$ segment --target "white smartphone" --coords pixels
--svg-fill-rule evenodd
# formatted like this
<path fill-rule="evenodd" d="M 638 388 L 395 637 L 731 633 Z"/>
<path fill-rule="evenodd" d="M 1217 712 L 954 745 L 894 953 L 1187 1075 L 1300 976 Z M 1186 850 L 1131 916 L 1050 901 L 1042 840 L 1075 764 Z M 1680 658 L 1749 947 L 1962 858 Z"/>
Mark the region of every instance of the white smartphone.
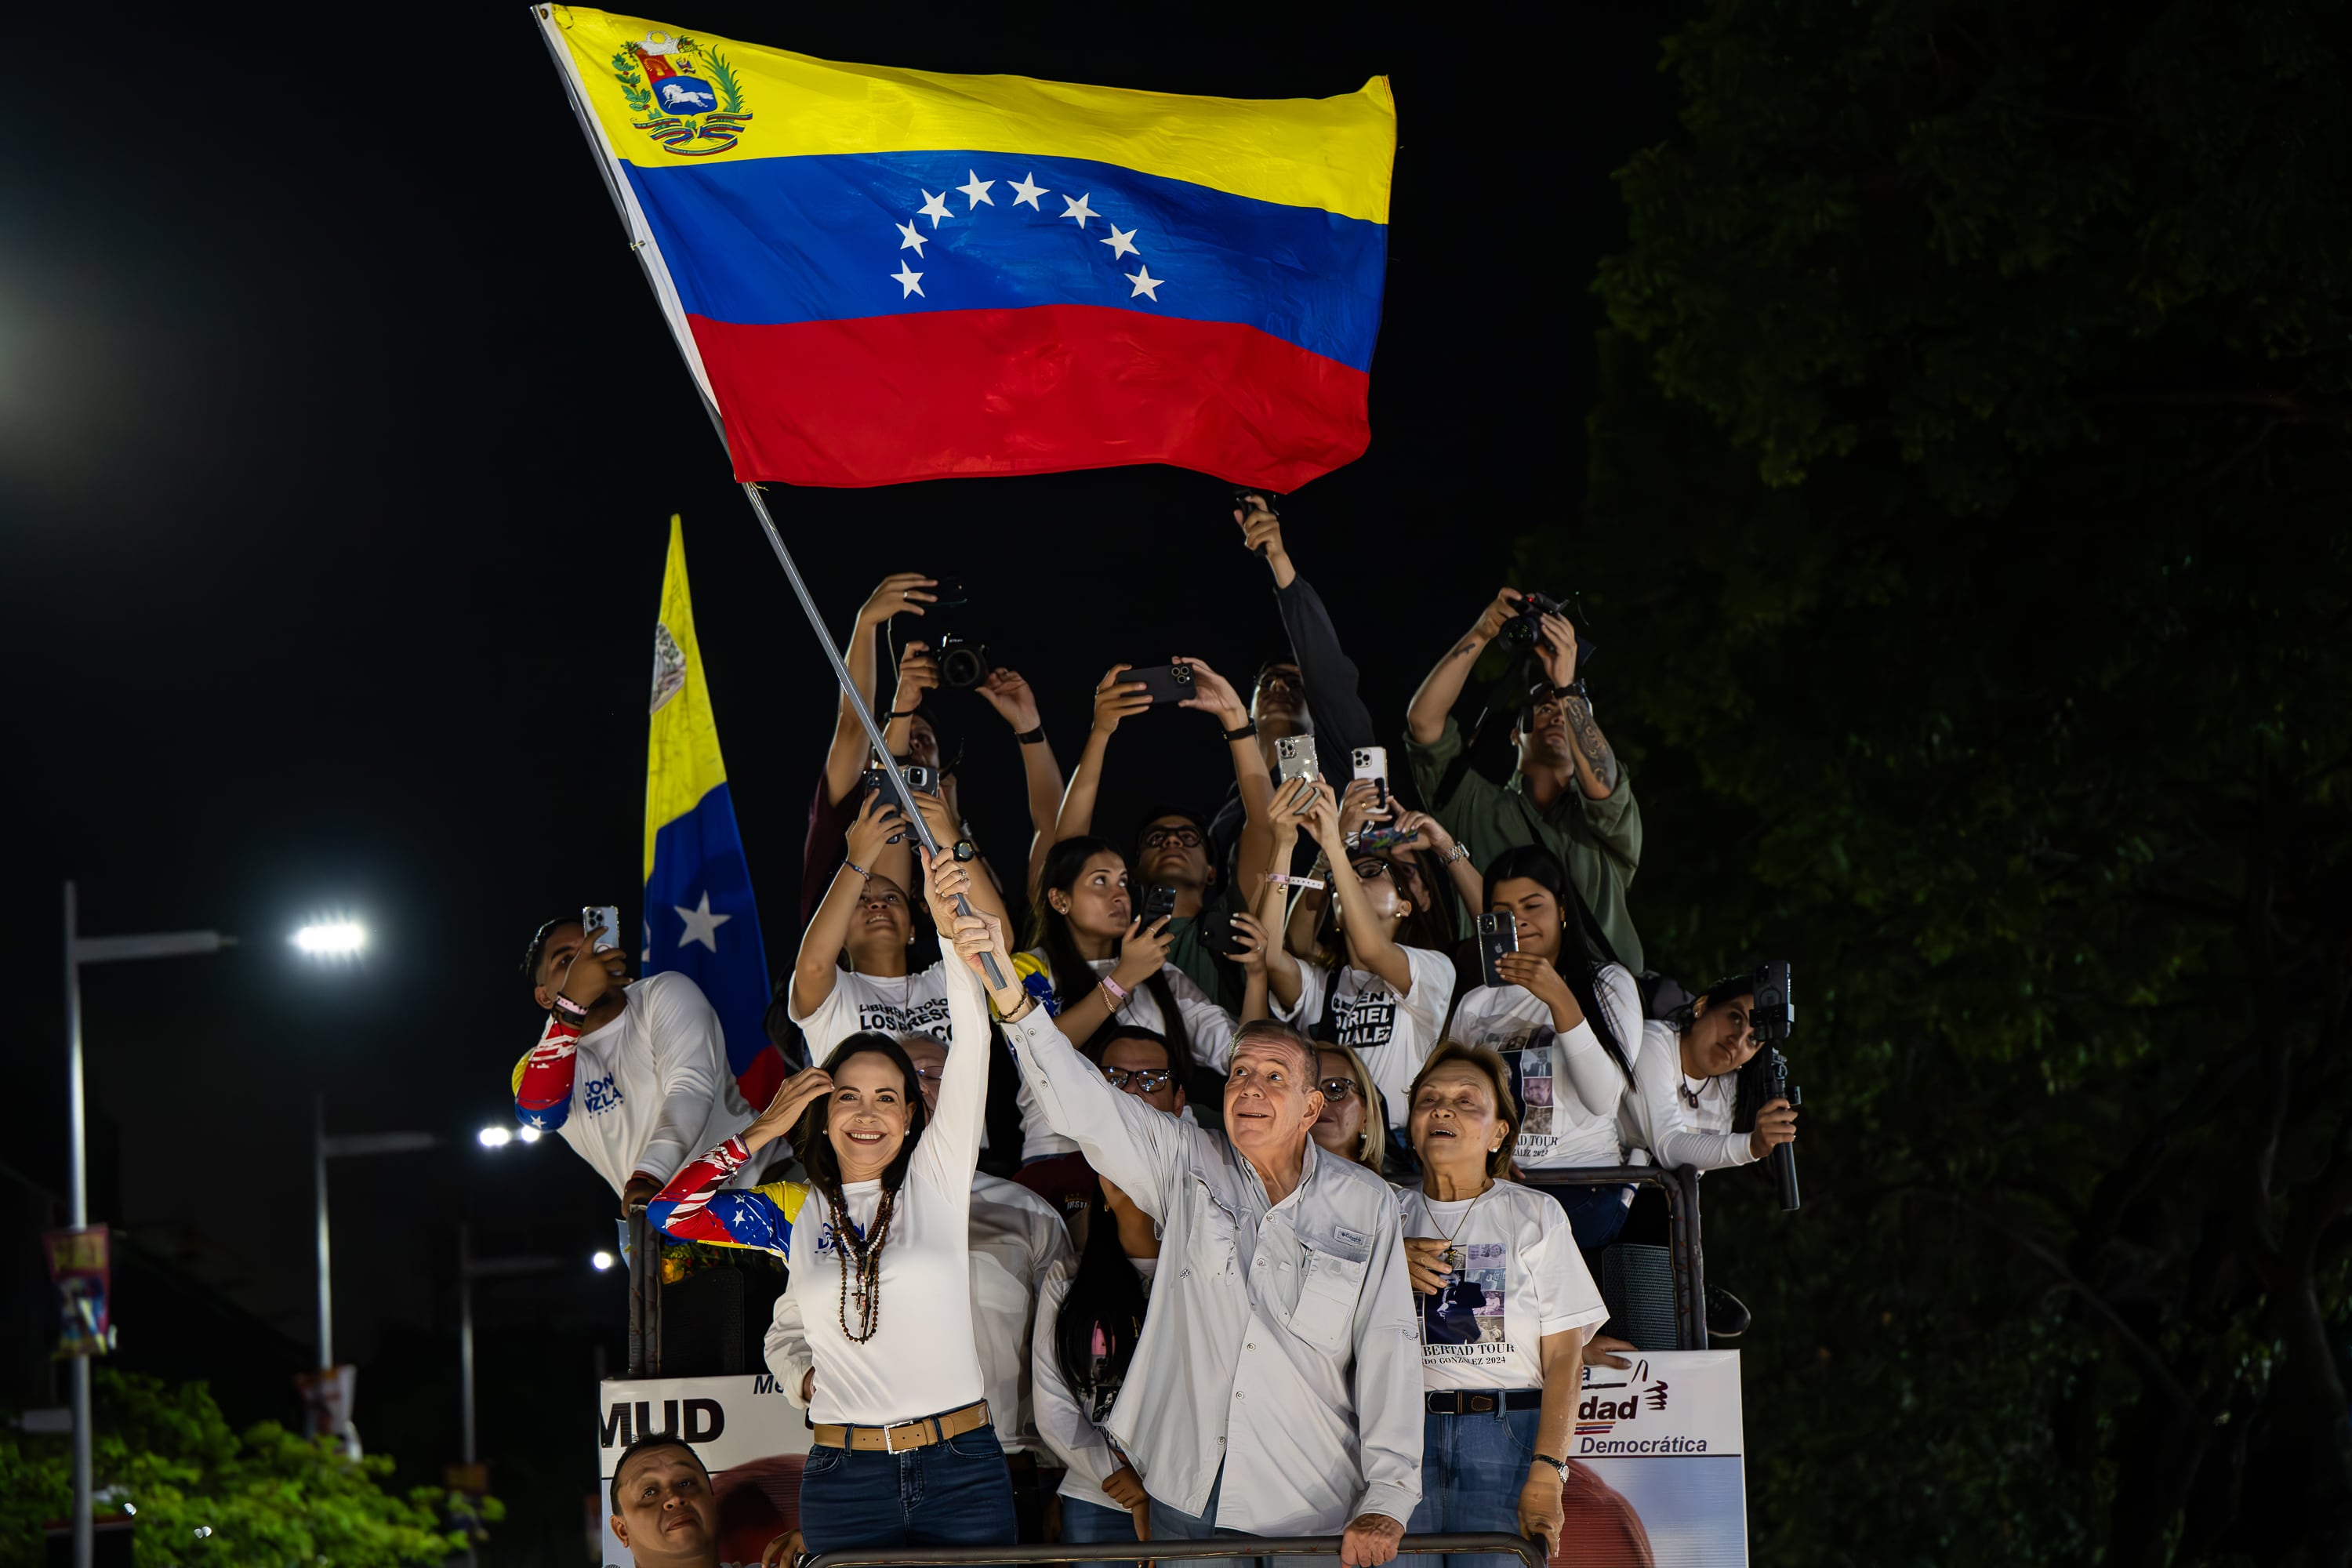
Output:
<path fill-rule="evenodd" d="M 619 951 L 620 917 L 617 906 L 591 906 L 583 908 L 582 918 L 584 931 L 592 935 L 602 934 L 594 943 L 598 952 Z"/>
<path fill-rule="evenodd" d="M 1318 778 L 1322 777 L 1313 735 L 1276 738 L 1276 744 L 1277 777 L 1285 781 L 1299 777 Z"/>
<path fill-rule="evenodd" d="M 1351 752 L 1352 779 L 1370 779 L 1375 782 L 1377 805 L 1384 811 L 1389 805 L 1389 775 L 1387 753 L 1384 747 L 1356 748 Z"/>

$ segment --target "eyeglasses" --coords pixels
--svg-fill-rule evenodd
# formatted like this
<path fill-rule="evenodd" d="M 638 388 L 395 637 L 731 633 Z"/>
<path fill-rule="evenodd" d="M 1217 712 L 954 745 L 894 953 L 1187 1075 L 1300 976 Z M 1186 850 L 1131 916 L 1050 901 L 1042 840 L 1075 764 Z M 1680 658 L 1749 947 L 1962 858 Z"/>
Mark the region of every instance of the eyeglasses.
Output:
<path fill-rule="evenodd" d="M 1363 881 L 1381 877 L 1394 878 L 1393 870 L 1388 862 L 1375 858 L 1351 863 L 1351 868 L 1358 878 Z"/>
<path fill-rule="evenodd" d="M 1107 1067 L 1102 1069 L 1107 1082 L 1114 1088 L 1123 1090 L 1131 1088 L 1145 1093 L 1156 1092 L 1167 1087 L 1172 1080 L 1172 1073 L 1168 1069 L 1125 1069 Z"/>
<path fill-rule="evenodd" d="M 1286 668 L 1274 668 L 1262 672 L 1256 680 L 1256 689 L 1262 690 L 1277 684 L 1295 689 L 1300 685 L 1300 676 L 1297 670 Z"/>
<path fill-rule="evenodd" d="M 1360 1092 L 1360 1086 L 1355 1079 L 1346 1076 L 1336 1076 L 1320 1079 L 1317 1085 L 1328 1101 L 1336 1102 L 1342 1101 Z"/>
<path fill-rule="evenodd" d="M 1202 835 L 1196 829 L 1190 827 L 1174 828 L 1154 827 L 1146 830 L 1140 837 L 1141 847 L 1148 849 L 1158 849 L 1172 842 L 1187 849 L 1199 848 L 1203 843 Z"/>

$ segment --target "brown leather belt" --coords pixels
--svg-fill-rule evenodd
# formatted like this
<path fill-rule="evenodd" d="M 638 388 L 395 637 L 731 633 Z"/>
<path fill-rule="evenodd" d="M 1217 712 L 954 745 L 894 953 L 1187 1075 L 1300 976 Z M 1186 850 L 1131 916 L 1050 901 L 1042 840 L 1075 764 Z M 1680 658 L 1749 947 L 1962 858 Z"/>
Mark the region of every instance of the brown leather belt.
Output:
<path fill-rule="evenodd" d="M 862 1426 L 815 1423 L 813 1431 L 814 1445 L 865 1451 L 902 1452 L 927 1447 L 988 1425 L 991 1419 L 987 1402 L 982 1400 L 950 1412 L 884 1426 Z"/>

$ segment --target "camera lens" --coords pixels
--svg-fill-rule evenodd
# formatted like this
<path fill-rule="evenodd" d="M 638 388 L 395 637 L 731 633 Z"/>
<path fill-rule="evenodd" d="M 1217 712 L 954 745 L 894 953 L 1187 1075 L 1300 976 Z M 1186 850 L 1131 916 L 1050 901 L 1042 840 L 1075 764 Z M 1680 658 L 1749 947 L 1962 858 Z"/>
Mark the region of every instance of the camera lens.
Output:
<path fill-rule="evenodd" d="M 977 686 L 986 678 L 990 668 L 982 649 L 968 645 L 952 647 L 945 652 L 940 664 L 940 678 L 944 685 L 951 689 L 967 689 Z"/>

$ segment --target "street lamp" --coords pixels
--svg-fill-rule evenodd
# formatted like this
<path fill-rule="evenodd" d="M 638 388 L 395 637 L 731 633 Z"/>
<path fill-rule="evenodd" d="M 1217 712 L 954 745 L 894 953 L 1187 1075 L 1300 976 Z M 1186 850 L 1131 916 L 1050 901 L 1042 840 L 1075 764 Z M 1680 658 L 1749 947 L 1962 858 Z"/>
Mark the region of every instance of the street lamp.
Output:
<path fill-rule="evenodd" d="M 214 953 L 235 944 L 235 938 L 212 931 L 87 938 L 79 933 L 77 885 L 69 879 L 63 886 L 64 942 L 68 1093 L 69 1226 L 75 1232 L 88 1229 L 86 1102 L 79 973 L 82 964 Z M 94 1558 L 94 1472 L 92 1452 L 91 1373 L 89 1354 L 73 1356 L 71 1404 L 73 1423 L 72 1469 L 74 1488 L 73 1558 L 75 1568 L 92 1568 Z"/>
<path fill-rule="evenodd" d="M 304 925 L 289 940 L 302 952 L 316 957 L 353 955 L 366 948 L 369 936 L 364 927 L 355 921 L 341 921 Z"/>

